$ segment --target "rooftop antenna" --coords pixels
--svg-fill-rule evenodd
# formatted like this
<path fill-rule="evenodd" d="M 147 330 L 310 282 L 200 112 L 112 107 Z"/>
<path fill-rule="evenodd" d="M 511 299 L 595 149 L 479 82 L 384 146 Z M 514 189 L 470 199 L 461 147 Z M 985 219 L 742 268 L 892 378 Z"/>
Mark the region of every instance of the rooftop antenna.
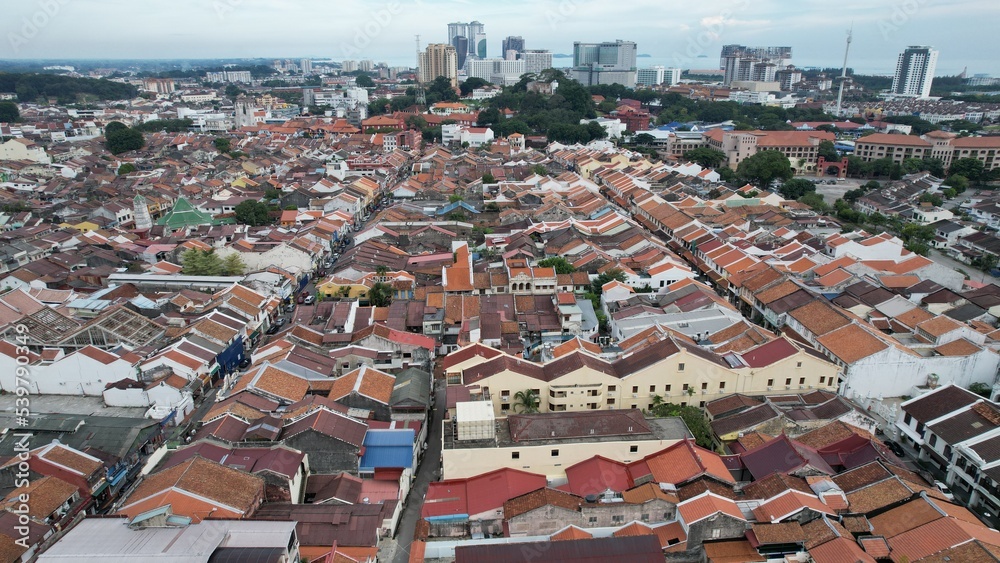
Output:
<path fill-rule="evenodd" d="M 416 36 L 417 71 L 415 93 L 415 104 L 419 106 L 426 105 L 426 98 L 421 75 L 422 74 L 421 61 L 420 34 Z"/>
<path fill-rule="evenodd" d="M 847 79 L 847 64 L 849 51 L 853 33 L 853 23 L 847 35 L 844 60 L 840 82 L 836 109 L 837 117 L 843 117 L 842 101 L 845 83 Z"/>

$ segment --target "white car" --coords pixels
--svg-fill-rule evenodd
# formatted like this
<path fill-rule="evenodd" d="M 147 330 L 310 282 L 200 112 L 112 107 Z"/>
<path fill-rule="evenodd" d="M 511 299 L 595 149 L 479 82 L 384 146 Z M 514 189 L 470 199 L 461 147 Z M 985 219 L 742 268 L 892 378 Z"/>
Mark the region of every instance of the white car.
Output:
<path fill-rule="evenodd" d="M 947 485 L 939 481 L 935 481 L 934 486 L 950 501 L 954 501 L 955 497 Z"/>

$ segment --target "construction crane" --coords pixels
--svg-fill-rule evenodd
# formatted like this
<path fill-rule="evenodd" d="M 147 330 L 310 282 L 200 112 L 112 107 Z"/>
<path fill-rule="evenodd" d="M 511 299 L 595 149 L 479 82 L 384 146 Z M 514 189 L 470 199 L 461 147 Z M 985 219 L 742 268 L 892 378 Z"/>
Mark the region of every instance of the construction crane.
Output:
<path fill-rule="evenodd" d="M 844 60 L 837 99 L 836 112 L 837 117 L 842 117 L 843 115 L 842 103 L 845 84 L 847 80 L 847 64 L 849 51 L 853 33 L 853 24 L 847 34 Z"/>
<path fill-rule="evenodd" d="M 415 105 L 422 106 L 426 105 L 426 96 L 421 77 L 421 59 L 420 36 L 419 34 L 415 36 L 416 38 L 417 73 L 416 79 L 415 94 Z"/>

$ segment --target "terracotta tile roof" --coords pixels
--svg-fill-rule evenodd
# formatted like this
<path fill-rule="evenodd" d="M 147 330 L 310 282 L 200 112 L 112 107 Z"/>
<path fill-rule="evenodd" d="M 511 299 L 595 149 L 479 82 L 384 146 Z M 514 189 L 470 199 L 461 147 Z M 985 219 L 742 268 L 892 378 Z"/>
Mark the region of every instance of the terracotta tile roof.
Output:
<path fill-rule="evenodd" d="M 806 548 L 811 550 L 814 547 L 823 544 L 839 537 L 853 538 L 852 533 L 838 522 L 825 517 L 822 517 L 801 526 L 806 536 Z"/>
<path fill-rule="evenodd" d="M 78 490 L 76 486 L 54 477 L 46 476 L 31 482 L 24 486 L 16 489 L 8 495 L 8 500 L 2 505 L 10 511 L 21 503 L 18 499 L 22 495 L 28 495 L 29 500 L 27 515 L 35 519 L 44 520 L 54 513 L 58 508 L 69 500 Z"/>
<path fill-rule="evenodd" d="M 622 497 L 626 503 L 641 504 L 653 500 L 662 500 L 676 504 L 679 500 L 678 495 L 666 492 L 656 483 L 647 483 L 622 492 Z"/>
<path fill-rule="evenodd" d="M 878 338 L 871 333 L 856 324 L 850 324 L 818 338 L 817 342 L 846 364 L 851 364 L 888 348 L 889 344 Z"/>
<path fill-rule="evenodd" d="M 633 536 L 656 535 L 652 528 L 649 526 L 638 522 L 634 522 L 612 533 L 613 537 L 628 537 Z"/>
<path fill-rule="evenodd" d="M 763 545 L 774 544 L 782 544 L 805 543 L 805 534 L 799 522 L 787 522 L 776 524 L 764 524 L 758 523 L 752 525 L 752 531 L 759 543 Z"/>
<path fill-rule="evenodd" d="M 731 540 L 713 542 L 707 542 L 703 544 L 705 554 L 709 563 L 735 563 L 766 562 L 767 558 L 763 556 L 745 539 Z"/>
<path fill-rule="evenodd" d="M 875 534 L 891 538 L 944 517 L 941 511 L 930 502 L 922 498 L 917 498 L 904 504 L 869 518 Z"/>
<path fill-rule="evenodd" d="M 897 478 L 893 477 L 872 485 L 861 488 L 846 495 L 851 511 L 857 513 L 867 513 L 907 499 L 913 495 L 913 491 Z"/>
<path fill-rule="evenodd" d="M 34 451 L 33 455 L 48 462 L 61 466 L 72 472 L 88 477 L 98 471 L 104 466 L 101 460 L 62 444 L 51 443 Z"/>
<path fill-rule="evenodd" d="M 714 495 L 709 492 L 701 496 L 685 501 L 678 505 L 678 513 L 688 527 L 699 521 L 719 513 L 727 515 L 740 520 L 746 520 L 742 513 L 734 501 Z"/>
<path fill-rule="evenodd" d="M 795 319 L 814 335 L 821 336 L 850 324 L 850 320 L 844 315 L 836 310 L 834 306 L 824 300 L 818 299 L 789 312 L 789 315 Z"/>
<path fill-rule="evenodd" d="M 393 388 L 395 384 L 395 376 L 364 366 L 344 375 L 335 381 L 328 396 L 331 399 L 336 400 L 344 398 L 352 393 L 356 393 L 384 404 L 389 404 Z"/>
<path fill-rule="evenodd" d="M 814 563 L 875 563 L 875 559 L 865 553 L 861 548 L 853 539 L 849 539 L 845 537 L 841 537 L 827 542 L 819 546 L 809 549 L 809 553 Z"/>
<path fill-rule="evenodd" d="M 793 490 L 812 495 L 812 491 L 805 479 L 779 472 L 775 472 L 761 479 L 755 481 L 744 487 L 743 493 L 746 498 L 766 500 L 773 498 L 788 490 Z"/>
<path fill-rule="evenodd" d="M 251 391 L 259 391 L 265 394 L 292 402 L 296 402 L 305 397 L 309 390 L 309 382 L 289 372 L 272 365 L 264 365 L 256 370 L 244 374 L 233 390 L 233 394 L 244 390 Z"/>
<path fill-rule="evenodd" d="M 565 492 L 549 488 L 543 488 L 509 500 L 505 501 L 503 505 L 504 518 L 509 519 L 545 506 L 559 507 L 571 511 L 578 511 L 583 501 L 581 497 Z"/>
<path fill-rule="evenodd" d="M 193 457 L 188 461 L 153 474 L 146 477 L 126 500 L 121 512 L 127 513 L 129 506 L 171 490 L 185 491 L 203 498 L 206 505 L 216 502 L 249 514 L 255 507 L 255 502 L 262 497 L 264 482 L 262 478 L 198 457 Z"/>
<path fill-rule="evenodd" d="M 933 337 L 938 337 L 960 328 L 962 325 L 947 316 L 941 315 L 918 324 L 917 328 Z"/>
<path fill-rule="evenodd" d="M 761 505 L 753 511 L 758 520 L 762 522 L 777 522 L 808 509 L 821 514 L 825 513 L 833 515 L 834 511 L 815 496 L 797 491 L 790 490 Z"/>
<path fill-rule="evenodd" d="M 575 526 L 571 525 L 550 537 L 550 540 L 557 541 L 575 540 L 584 539 L 589 539 L 593 537 L 590 533 L 583 530 Z"/>
<path fill-rule="evenodd" d="M 982 351 L 983 349 L 965 338 L 961 338 L 938 347 L 933 350 L 943 356 L 956 356 L 960 357 L 972 355 Z"/>

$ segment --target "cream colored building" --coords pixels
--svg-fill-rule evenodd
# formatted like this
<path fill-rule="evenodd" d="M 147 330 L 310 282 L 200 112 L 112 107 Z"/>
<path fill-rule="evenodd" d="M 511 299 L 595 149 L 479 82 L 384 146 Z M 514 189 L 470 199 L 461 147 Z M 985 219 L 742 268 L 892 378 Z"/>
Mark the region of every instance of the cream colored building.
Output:
<path fill-rule="evenodd" d="M 457 87 L 458 67 L 458 59 L 457 52 L 454 46 L 446 44 L 428 44 L 426 48 L 419 56 L 419 82 L 424 83 L 431 83 L 439 76 L 443 76 L 449 79 L 453 87 Z"/>
<path fill-rule="evenodd" d="M 14 138 L 0 144 L 0 161 L 30 161 L 42 164 L 47 164 L 51 163 L 51 159 L 47 154 L 42 146 L 38 145 L 29 139 L 18 138 Z"/>
<path fill-rule="evenodd" d="M 814 351 L 780 338 L 742 353 L 717 354 L 677 336 L 672 335 L 630 353 L 614 361 L 607 361 L 579 349 L 542 365 L 503 354 L 488 357 L 479 350 L 472 354 L 458 350 L 455 362 L 444 361 L 450 385 L 465 385 L 473 399 L 487 399 L 492 402 L 497 418 L 518 412 L 515 397 L 519 391 L 534 390 L 540 400 L 539 412 L 566 412 L 623 409 L 649 409 L 657 395 L 669 403 L 702 407 L 707 402 L 734 392 L 754 396 L 822 389 L 836 391 L 841 368 Z M 648 336 L 645 331 L 637 336 L 640 340 Z"/>
<path fill-rule="evenodd" d="M 459 403 L 455 425 L 446 422 L 442 448 L 443 479 L 467 478 L 501 468 L 517 469 L 547 476 L 550 487 L 566 483 L 566 468 L 599 455 L 619 462 L 630 463 L 665 449 L 691 435 L 680 417 L 645 419 L 640 411 L 635 410 L 540 414 L 512 416 L 488 427 L 495 432 L 488 436 L 477 434 L 476 439 L 460 439 L 463 411 L 472 411 L 477 419 L 484 418 L 477 408 L 463 410 L 462 405 L 478 403 Z"/>

